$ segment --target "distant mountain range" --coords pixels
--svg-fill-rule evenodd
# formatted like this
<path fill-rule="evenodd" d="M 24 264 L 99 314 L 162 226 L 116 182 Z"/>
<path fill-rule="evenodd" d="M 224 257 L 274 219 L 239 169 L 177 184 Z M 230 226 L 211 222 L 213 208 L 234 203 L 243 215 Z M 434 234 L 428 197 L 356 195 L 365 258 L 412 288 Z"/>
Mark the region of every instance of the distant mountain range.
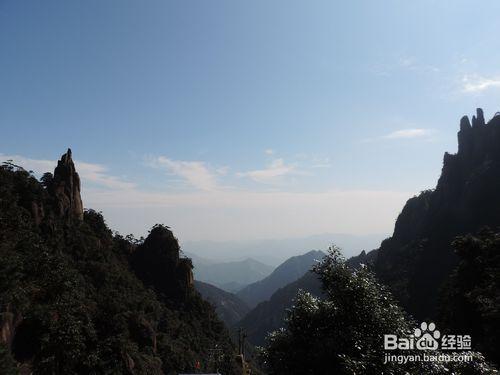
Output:
<path fill-rule="evenodd" d="M 249 342 L 255 345 L 264 345 L 267 334 L 283 326 L 283 320 L 286 314 L 286 310 L 291 307 L 299 289 L 308 292 L 315 296 L 322 297 L 321 283 L 314 272 L 309 272 L 310 268 L 304 272 L 300 278 L 276 290 L 268 300 L 260 303 L 255 307 L 240 321 L 233 327 L 237 328 L 242 327 L 248 337 Z M 353 268 L 359 268 L 360 264 L 372 265 L 376 256 L 376 251 L 374 250 L 367 253 L 364 251 L 357 256 L 349 258 L 345 263 Z M 326 254 L 320 251 L 318 252 L 312 252 L 302 255 L 303 259 L 307 259 L 316 256 L 317 260 Z M 282 264 L 283 266 L 293 260 L 292 258 Z"/>
<path fill-rule="evenodd" d="M 210 302 L 214 307 L 220 319 L 229 327 L 230 327 L 243 318 L 251 309 L 240 299 L 235 295 L 218 288 L 210 284 L 195 280 L 194 285 L 196 289 L 206 301 Z"/>
<path fill-rule="evenodd" d="M 276 266 L 282 263 L 290 257 L 300 255 L 300 250 L 319 249 L 325 249 L 334 244 L 342 248 L 343 253 L 346 258 L 356 255 L 363 250 L 376 248 L 384 238 L 388 237 L 389 233 L 377 234 L 359 235 L 335 233 L 325 233 L 304 237 L 277 239 L 245 240 L 237 241 L 190 241 L 182 242 L 182 248 L 186 253 L 196 263 L 195 257 L 200 257 L 213 263 L 218 263 L 232 261 L 238 261 L 248 258 L 252 258 L 269 265 Z"/>
<path fill-rule="evenodd" d="M 279 266 L 268 276 L 262 280 L 248 285 L 240 293 L 252 303 L 250 307 L 240 296 L 208 283 L 200 281 L 195 281 L 195 287 L 204 299 L 213 305 L 220 319 L 226 323 L 227 327 L 237 326 L 237 322 L 242 321 L 254 306 L 258 303 L 273 297 L 271 301 L 260 304 L 251 315 L 262 315 L 262 319 L 253 322 L 255 332 L 254 336 L 259 338 L 264 337 L 267 329 L 275 326 L 294 297 L 298 288 L 309 290 L 316 292 L 319 288 L 319 283 L 314 280 L 312 273 L 308 272 L 315 263 L 325 255 L 322 251 L 311 251 L 300 256 L 292 257 Z M 221 269 L 235 269 L 246 263 L 254 264 L 245 260 L 244 262 L 231 262 L 219 264 L 205 264 L 206 269 L 216 270 Z M 264 317 L 264 312 L 269 313 L 269 317 Z"/>
<path fill-rule="evenodd" d="M 275 291 L 298 279 L 311 269 L 312 266 L 326 254 L 321 251 L 314 250 L 302 255 L 291 257 L 275 269 L 270 275 L 263 279 L 247 286 L 238 292 L 237 296 L 252 308 L 261 302 L 269 299 Z"/>
<path fill-rule="evenodd" d="M 239 290 L 249 284 L 253 283 L 266 277 L 273 271 L 274 267 L 265 264 L 250 258 L 241 261 L 237 261 L 220 263 L 212 263 L 199 257 L 192 257 L 194 268 L 194 276 L 196 280 L 208 283 L 230 292 L 234 292 Z"/>

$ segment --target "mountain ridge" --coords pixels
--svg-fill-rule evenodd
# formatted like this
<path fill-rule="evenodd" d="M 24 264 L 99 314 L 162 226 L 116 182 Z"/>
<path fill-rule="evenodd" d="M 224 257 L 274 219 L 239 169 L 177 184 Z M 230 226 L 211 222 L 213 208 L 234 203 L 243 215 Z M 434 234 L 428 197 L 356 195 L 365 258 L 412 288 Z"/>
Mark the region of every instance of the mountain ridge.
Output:
<path fill-rule="evenodd" d="M 247 286 L 238 292 L 237 296 L 242 299 L 245 303 L 252 308 L 256 306 L 260 302 L 264 301 L 270 298 L 275 291 L 300 278 L 309 270 L 316 261 L 321 259 L 325 254 L 319 250 L 312 250 L 307 253 L 289 258 L 275 269 L 270 275 L 263 279 Z"/>
<path fill-rule="evenodd" d="M 251 258 L 247 258 L 241 261 L 237 261 L 214 263 L 201 263 L 199 262 L 194 264 L 194 279 L 214 285 L 229 292 L 242 288 L 247 285 L 263 279 L 273 271 L 274 267 L 270 266 Z"/>
<path fill-rule="evenodd" d="M 225 323 L 227 327 L 231 327 L 237 322 L 244 318 L 244 317 L 251 309 L 240 299 L 234 294 L 207 283 L 196 280 L 194 282 L 194 286 L 204 299 L 213 305 L 220 319 Z"/>

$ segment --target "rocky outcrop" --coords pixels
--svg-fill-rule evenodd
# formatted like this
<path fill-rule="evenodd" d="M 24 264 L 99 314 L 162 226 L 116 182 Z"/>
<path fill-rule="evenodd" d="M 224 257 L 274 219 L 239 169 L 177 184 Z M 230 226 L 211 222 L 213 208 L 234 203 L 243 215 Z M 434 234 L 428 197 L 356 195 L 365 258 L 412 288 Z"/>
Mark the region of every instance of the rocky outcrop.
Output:
<path fill-rule="evenodd" d="M 442 172 L 435 189 L 426 191 L 408 201 L 403 209 L 396 222 L 393 236 L 382 243 L 378 254 L 375 268 L 380 278 L 392 287 L 393 291 L 408 310 L 417 317 L 422 318 L 430 317 L 434 315 L 440 288 L 458 262 L 451 247 L 451 242 L 455 236 L 476 231 L 486 225 L 493 227 L 500 226 L 500 116 L 496 116 L 485 125 L 483 110 L 478 109 L 471 123 L 465 115 L 461 120 L 458 135 L 458 152 L 454 154 L 445 153 Z"/>
<path fill-rule="evenodd" d="M 159 292 L 166 296 L 175 300 L 184 300 L 193 289 L 193 277 L 191 260 L 187 258 L 180 258 L 180 248 L 177 240 L 169 228 L 162 225 L 156 225 L 150 232 L 144 243 L 138 246 L 131 258 L 131 265 L 137 275 L 144 283 L 153 287 Z"/>
<path fill-rule="evenodd" d="M 80 179 L 73 162 L 71 149 L 68 149 L 66 153 L 62 155 L 55 170 L 51 189 L 55 198 L 56 212 L 60 217 L 74 218 L 78 220 L 83 220 L 83 205 L 80 193 Z"/>
<path fill-rule="evenodd" d="M 326 255 L 320 250 L 313 250 L 301 255 L 292 257 L 288 259 L 276 268 L 270 275 L 263 279 L 247 286 L 235 294 L 251 308 L 253 308 L 261 302 L 268 300 L 277 290 L 299 279 L 305 274 L 320 260 Z"/>

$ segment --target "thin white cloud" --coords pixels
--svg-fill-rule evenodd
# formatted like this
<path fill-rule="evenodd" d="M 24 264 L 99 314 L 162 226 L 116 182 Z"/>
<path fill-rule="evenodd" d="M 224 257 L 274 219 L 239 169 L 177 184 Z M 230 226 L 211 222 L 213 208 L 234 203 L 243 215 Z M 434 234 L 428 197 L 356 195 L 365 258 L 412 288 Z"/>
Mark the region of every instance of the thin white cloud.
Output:
<path fill-rule="evenodd" d="M 93 183 L 106 188 L 113 189 L 118 189 L 123 190 L 135 188 L 135 183 L 128 182 L 116 176 L 109 175 L 107 172 L 107 168 L 99 164 L 90 163 L 74 160 L 75 166 L 82 180 L 88 182 Z M 37 174 L 41 175 L 46 172 L 53 172 L 57 164 L 57 160 L 33 159 L 18 155 L 10 155 L 0 154 L 0 161 L 12 160 L 14 164 L 20 165 L 27 170 L 31 170 Z"/>
<path fill-rule="evenodd" d="M 274 155 L 275 153 L 276 152 L 272 149 L 267 149 L 263 152 L 265 152 L 265 154 L 270 155 Z"/>
<path fill-rule="evenodd" d="M 360 143 L 368 143 L 384 141 L 397 141 L 412 140 L 416 139 L 426 141 L 432 141 L 435 139 L 434 137 L 437 132 L 435 129 L 421 128 L 407 128 L 393 131 L 387 134 L 380 136 L 371 138 L 367 138 L 360 140 Z"/>
<path fill-rule="evenodd" d="M 309 167 L 314 168 L 329 168 L 331 167 L 331 163 L 330 158 L 326 157 L 321 158 L 319 157 L 315 157 L 312 159 L 312 163 L 314 163 Z"/>
<path fill-rule="evenodd" d="M 398 64 L 401 68 L 410 70 L 418 72 L 429 73 L 436 73 L 440 71 L 441 70 L 437 67 L 433 65 L 420 63 L 415 57 L 411 56 L 400 57 Z"/>
<path fill-rule="evenodd" d="M 257 182 L 262 183 L 275 183 L 281 180 L 285 176 L 292 174 L 300 174 L 294 165 L 286 164 L 282 158 L 278 158 L 273 160 L 265 169 L 255 170 L 250 171 L 246 172 L 241 172 L 236 175 L 243 177 L 247 177 Z"/>
<path fill-rule="evenodd" d="M 489 78 L 480 76 L 480 75 L 475 74 L 473 75 L 464 75 L 462 79 L 461 91 L 465 93 L 480 93 L 489 89 L 494 88 L 500 88 L 500 77 L 491 77 Z"/>
<path fill-rule="evenodd" d="M 228 166 L 222 166 L 224 167 L 220 167 L 215 170 L 217 174 L 222 176 L 227 175 L 230 169 L 230 167 Z"/>
<path fill-rule="evenodd" d="M 407 68 L 411 68 L 415 66 L 416 66 L 416 60 L 415 58 L 410 56 L 405 56 L 407 57 L 401 57 L 399 60 L 399 65 L 402 67 Z"/>
<path fill-rule="evenodd" d="M 205 163 L 200 161 L 191 161 L 173 160 L 164 156 L 160 156 L 155 158 L 149 158 L 148 163 L 151 166 L 165 169 L 169 173 L 178 176 L 182 178 L 193 187 L 200 190 L 209 191 L 216 190 L 218 186 L 215 175 L 211 172 Z"/>
<path fill-rule="evenodd" d="M 381 137 L 381 138 L 386 139 L 404 139 L 423 138 L 427 138 L 431 136 L 436 132 L 433 129 L 415 128 L 412 129 L 402 129 L 394 131 L 388 134 Z"/>
<path fill-rule="evenodd" d="M 115 176 L 109 175 L 106 167 L 101 165 L 97 164 L 88 163 L 80 161 L 75 161 L 75 167 L 82 179 L 87 180 L 92 182 L 106 187 L 112 189 L 116 189 L 125 190 L 134 188 L 136 184 L 129 182 L 125 181 L 119 177 Z"/>

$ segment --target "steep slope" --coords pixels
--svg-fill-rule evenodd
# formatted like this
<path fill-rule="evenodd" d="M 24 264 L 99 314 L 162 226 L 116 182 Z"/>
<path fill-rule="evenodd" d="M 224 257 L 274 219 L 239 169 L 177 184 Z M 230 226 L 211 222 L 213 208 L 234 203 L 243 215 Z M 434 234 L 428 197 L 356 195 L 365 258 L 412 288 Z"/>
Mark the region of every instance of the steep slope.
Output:
<path fill-rule="evenodd" d="M 283 326 L 286 309 L 291 307 L 299 289 L 309 292 L 316 296 L 321 296 L 321 284 L 315 273 L 311 272 L 307 272 L 301 278 L 276 291 L 269 300 L 259 304 L 245 316 L 245 318 L 235 325 L 235 328 L 240 327 L 244 330 L 247 335 L 249 342 L 255 345 L 261 346 L 264 344 L 267 334 Z"/>
<path fill-rule="evenodd" d="M 240 261 L 228 262 L 209 264 L 201 262 L 196 263 L 195 257 L 194 270 L 195 279 L 215 285 L 220 288 L 230 291 L 240 288 L 260 280 L 266 277 L 272 272 L 274 268 L 250 258 Z"/>
<path fill-rule="evenodd" d="M 230 327 L 240 320 L 249 312 L 250 308 L 234 294 L 227 292 L 214 286 L 200 281 L 195 281 L 194 285 L 196 289 L 206 301 L 210 302 L 214 307 L 220 319 L 229 327 Z"/>
<path fill-rule="evenodd" d="M 249 285 L 236 294 L 240 298 L 252 308 L 256 306 L 257 304 L 270 298 L 275 291 L 296 280 L 303 276 L 313 265 L 325 255 L 322 251 L 317 251 L 313 250 L 305 254 L 290 258 L 279 266 L 267 277 L 260 281 Z"/>
<path fill-rule="evenodd" d="M 496 116 L 485 125 L 482 109 L 477 109 L 477 115 L 472 118 L 472 125 L 465 115 L 461 120 L 458 135 L 458 151 L 455 155 L 445 153 L 442 172 L 435 189 L 426 191 L 408 201 L 397 219 L 392 237 L 382 242 L 375 265 L 375 270 L 382 281 L 390 285 L 393 291 L 409 312 L 421 319 L 434 316 L 440 289 L 452 270 L 457 264 L 457 258 L 451 247 L 451 241 L 455 236 L 474 232 L 486 225 L 494 228 L 500 225 L 500 116 Z"/>
<path fill-rule="evenodd" d="M 346 260 L 346 264 L 350 267 L 356 269 L 360 268 L 361 265 L 364 265 L 373 268 L 376 262 L 377 257 L 378 253 L 378 249 L 377 249 L 367 252 L 364 250 L 358 255 L 350 258 Z"/>
<path fill-rule="evenodd" d="M 24 373 L 51 374 L 168 374 L 182 372 L 194 372 L 198 360 L 202 371 L 210 371 L 216 368 L 210 348 L 220 347 L 225 355 L 222 365 L 227 373 L 237 373 L 230 336 L 210 304 L 202 300 L 193 287 L 190 261 L 179 257 L 177 240 L 166 226 L 155 226 L 146 240 L 140 243 L 116 235 L 107 227 L 101 214 L 91 210 L 82 210 L 79 179 L 69 149 L 59 162 L 54 175 L 45 174 L 41 183 L 20 167 L 5 162 L 0 169 L 0 365 L 11 363 Z M 7 373 L 8 368 L 0 368 L 0 373 Z"/>

